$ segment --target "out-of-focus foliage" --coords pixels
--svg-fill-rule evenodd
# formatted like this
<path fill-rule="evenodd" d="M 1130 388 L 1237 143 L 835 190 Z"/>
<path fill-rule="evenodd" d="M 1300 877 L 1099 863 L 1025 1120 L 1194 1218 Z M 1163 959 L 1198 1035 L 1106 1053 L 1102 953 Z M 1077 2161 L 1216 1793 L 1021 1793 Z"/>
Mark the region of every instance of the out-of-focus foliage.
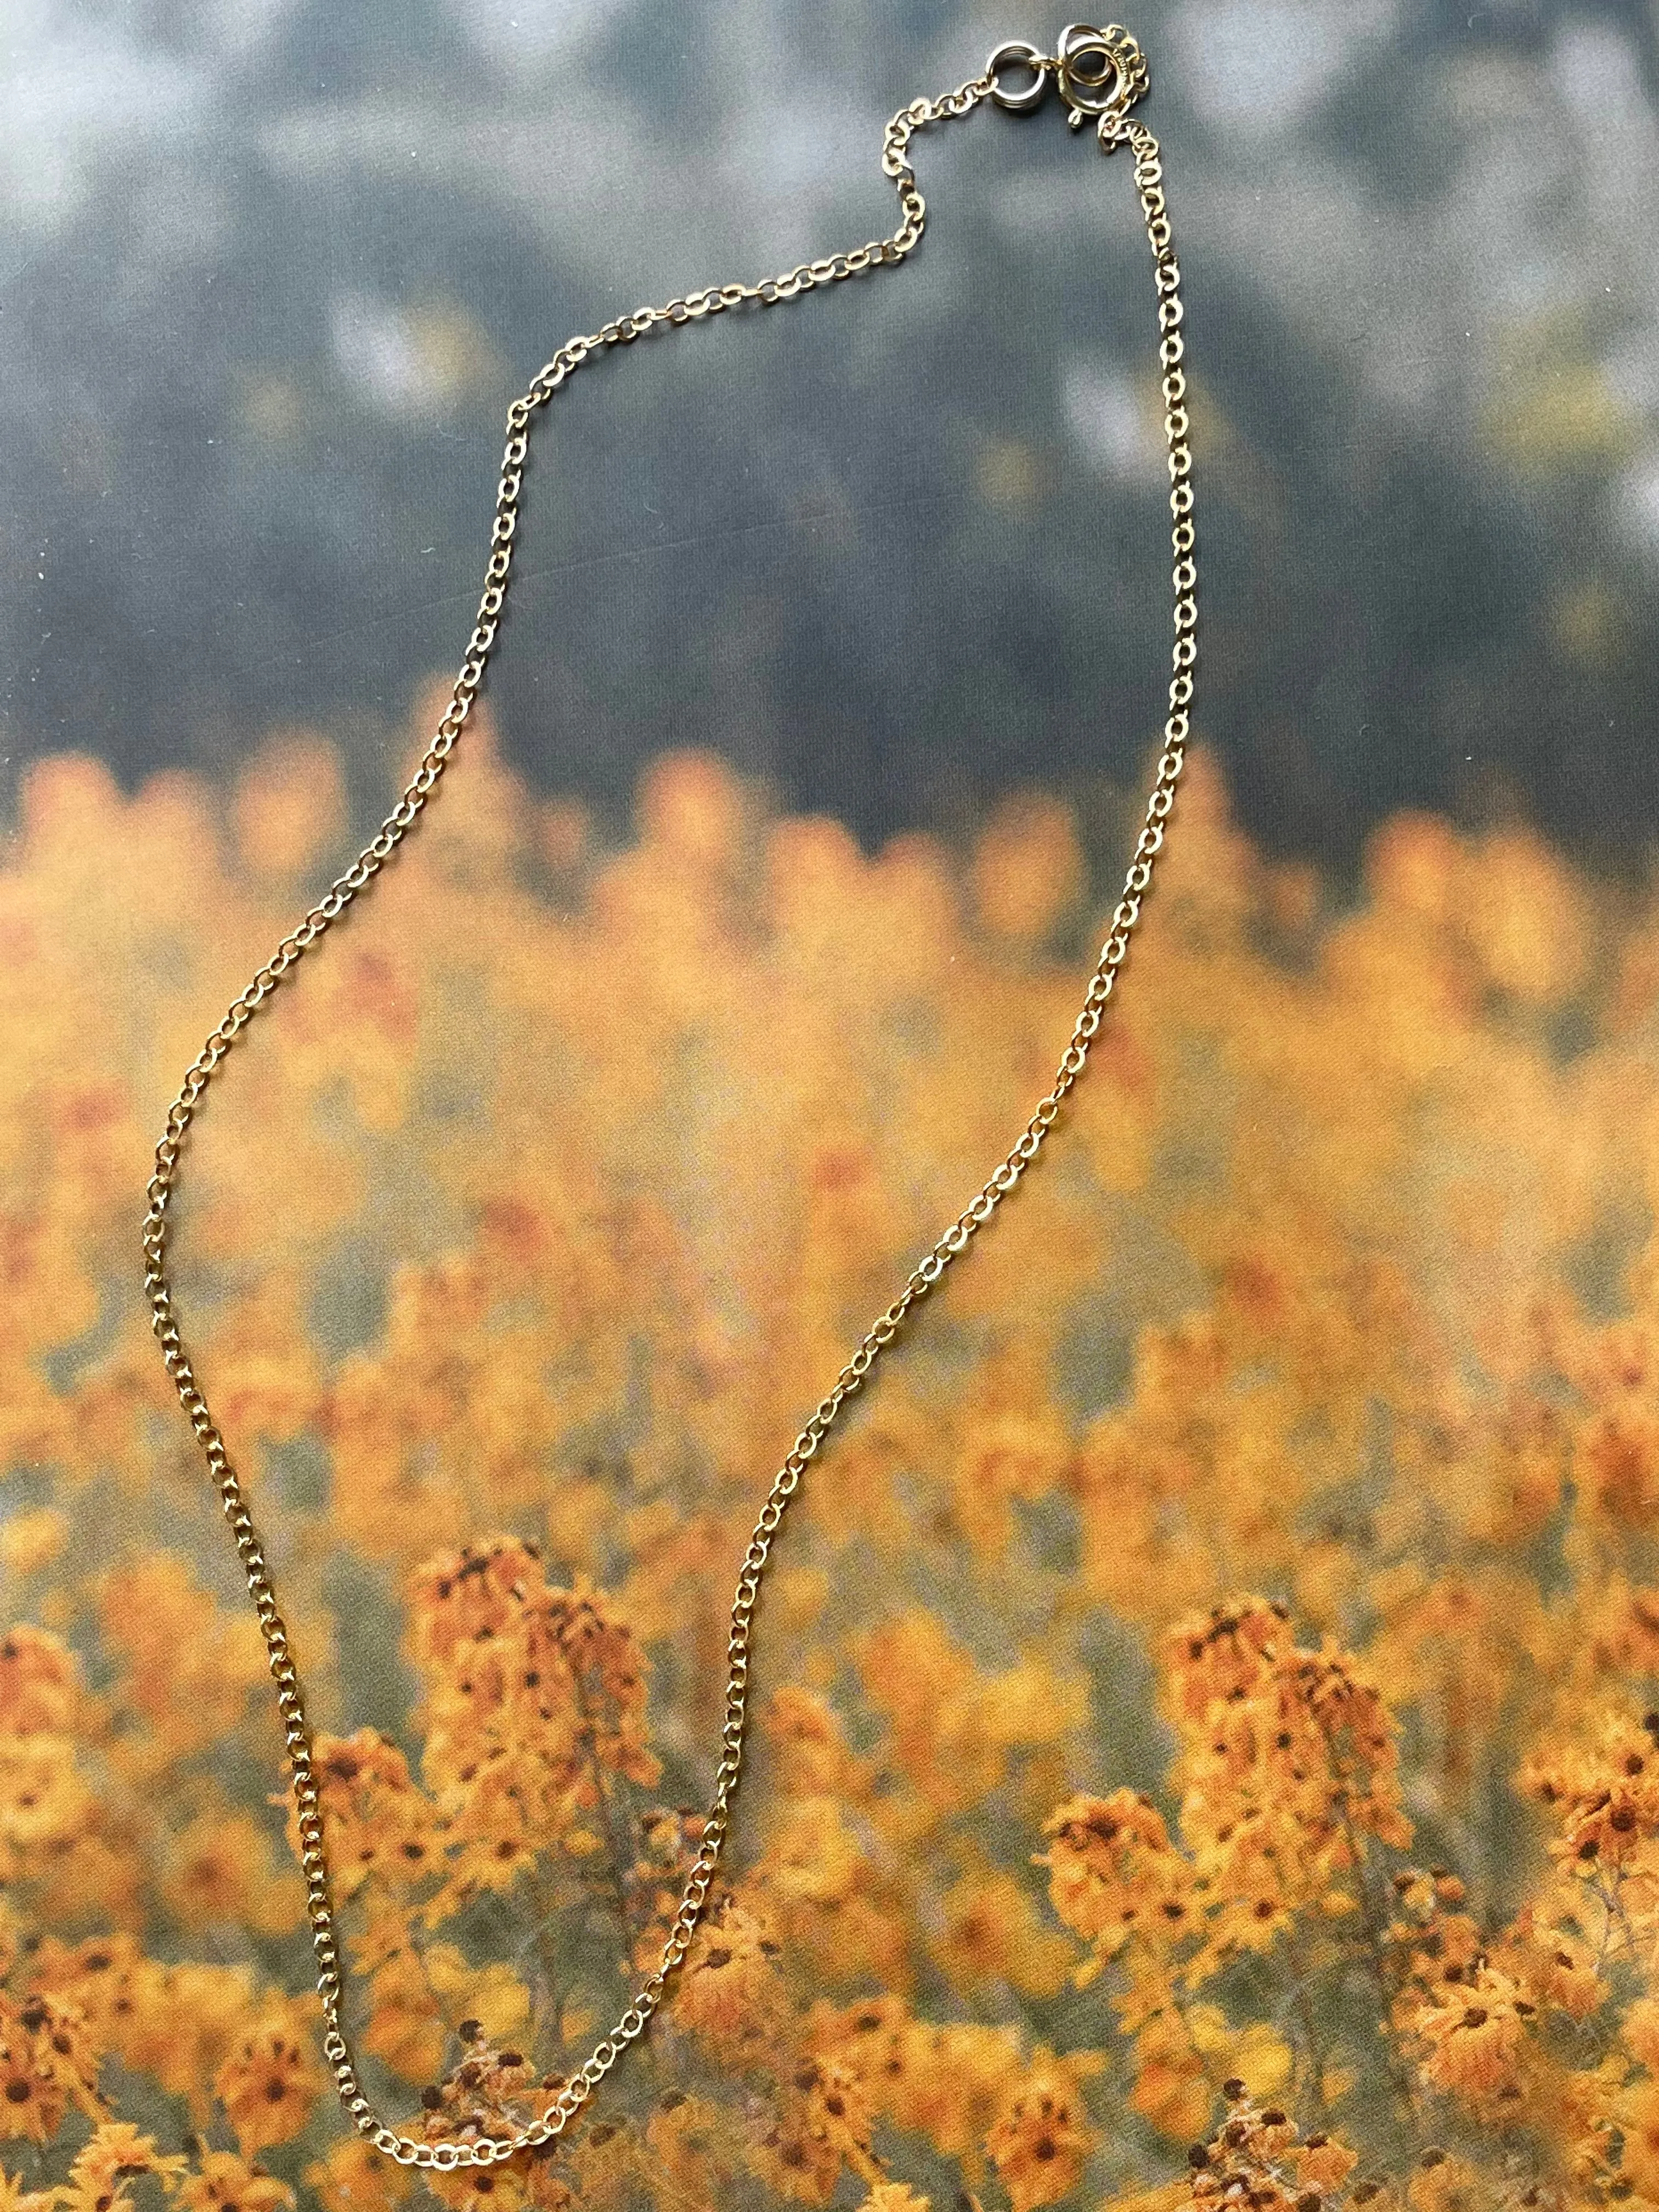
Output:
<path fill-rule="evenodd" d="M 506 404 L 564 339 L 640 305 L 860 243 L 893 220 L 879 133 L 901 103 L 963 82 L 1003 39 L 1053 40 L 1065 12 L 1032 0 L 8 0 L 0 137 L 0 814 L 29 759 L 68 749 L 98 752 L 129 787 L 163 764 L 222 769 L 248 726 L 307 717 L 340 737 L 355 796 L 382 788 L 416 676 L 459 649 L 480 577 Z M 1206 712 L 1246 824 L 1266 848 L 1351 870 L 1377 821 L 1407 804 L 1484 828 L 1513 793 L 1570 847 L 1637 862 L 1659 828 L 1659 30 L 1650 0 L 1147 0 L 1123 11 L 1146 46 L 1185 284 L 1204 580 Z M 1097 778 L 1125 783 L 1167 649 L 1163 458 L 1149 257 L 1127 176 L 1049 110 L 1028 123 L 984 112 L 916 147 L 934 226 L 913 263 L 778 314 L 753 313 L 635 347 L 574 380 L 537 429 L 509 639 L 491 674 L 505 751 L 544 793 L 577 786 L 617 832 L 642 763 L 668 744 L 702 746 L 774 781 L 786 808 L 830 810 L 866 837 L 961 823 L 1032 779 L 1089 808 Z"/>
<path fill-rule="evenodd" d="M 720 1893 L 660 2021 L 556 2156 L 434 2184 L 454 2207 L 1111 2206 L 1149 2212 L 1659 2203 L 1659 1649 L 1658 899 L 1613 898 L 1519 830 L 1464 841 L 1427 815 L 1389 821 L 1349 909 L 1239 836 L 1212 757 L 1195 750 L 1120 994 L 1054 1145 L 836 1432 L 791 1513 L 763 1603 L 755 1748 Z M 781 816 L 703 755 L 665 757 L 641 782 L 635 843 L 607 849 L 578 805 L 539 801 L 497 763 L 481 715 L 456 773 L 394 866 L 232 1054 L 191 1139 L 179 1222 L 179 1304 L 198 1367 L 249 1482 L 312 1699 L 361 2051 L 387 2103 L 441 2132 L 527 2113 L 608 2021 L 662 1939 L 713 1765 L 729 1585 L 770 1469 L 860 1328 L 1018 1129 L 1054 1063 L 1110 896 L 1053 799 L 1010 802 L 961 850 L 908 836 L 868 858 L 835 822 Z M 257 755 L 230 805 L 175 773 L 126 798 L 83 757 L 39 765 L 0 885 L 0 2106 L 9 2212 L 390 2206 L 413 2185 L 351 2138 L 325 2086 L 264 1655 L 204 1473 L 146 1332 L 135 1240 L 149 1140 L 198 1042 L 339 851 L 339 763 L 319 738 L 283 736 Z"/>

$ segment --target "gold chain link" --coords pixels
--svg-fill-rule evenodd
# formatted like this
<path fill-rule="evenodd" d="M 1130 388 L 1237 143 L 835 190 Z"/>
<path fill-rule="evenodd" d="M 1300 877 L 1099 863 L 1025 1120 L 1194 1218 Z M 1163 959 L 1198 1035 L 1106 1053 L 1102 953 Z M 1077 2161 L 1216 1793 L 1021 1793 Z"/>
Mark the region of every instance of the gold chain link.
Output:
<path fill-rule="evenodd" d="M 1082 1073 L 1152 878 L 1188 738 L 1196 648 L 1196 562 L 1179 274 L 1166 210 L 1158 141 L 1127 109 L 1147 85 L 1140 50 L 1122 30 L 1072 27 L 1054 58 L 1023 45 L 1000 49 L 983 75 L 934 100 L 915 100 L 888 123 L 881 167 L 896 187 L 901 221 L 890 235 L 756 283 L 710 288 L 627 315 L 565 343 L 511 405 L 485 584 L 476 624 L 447 710 L 410 781 L 374 838 L 263 965 L 208 1039 L 171 1104 L 156 1156 L 143 1237 L 145 1283 L 161 1354 L 220 1494 L 263 1633 L 284 1731 L 325 2027 L 324 2048 L 348 2117 L 375 2148 L 401 2164 L 438 2170 L 489 2166 L 560 2137 L 627 2047 L 641 2036 L 692 1944 L 721 1854 L 744 1752 L 753 1613 L 769 1558 L 789 1501 L 842 1406 L 860 1389 L 907 1318 L 1023 1176 Z M 319 1787 L 304 1698 L 260 1537 L 228 1449 L 180 1338 L 167 1268 L 168 1218 L 187 1133 L 216 1071 L 265 1001 L 377 874 L 418 817 L 442 775 L 480 688 L 503 611 L 532 419 L 580 366 L 605 349 L 753 303 L 766 307 L 905 259 L 922 238 L 927 212 L 907 152 L 917 130 L 967 114 L 991 97 L 1009 109 L 1029 109 L 1051 81 L 1072 106 L 1073 125 L 1094 117 L 1103 150 L 1127 144 L 1154 260 L 1176 568 L 1173 668 L 1158 772 L 1120 903 L 1054 1081 L 1000 1166 L 907 1278 L 900 1294 L 869 1328 L 785 1458 L 754 1526 L 732 1606 L 720 1756 L 708 1816 L 659 1962 L 615 2024 L 539 2118 L 509 2136 L 431 2142 L 388 2126 L 365 2096 L 341 2021 L 341 1964 Z M 1016 66 L 1031 77 L 1018 89 L 999 72 Z"/>

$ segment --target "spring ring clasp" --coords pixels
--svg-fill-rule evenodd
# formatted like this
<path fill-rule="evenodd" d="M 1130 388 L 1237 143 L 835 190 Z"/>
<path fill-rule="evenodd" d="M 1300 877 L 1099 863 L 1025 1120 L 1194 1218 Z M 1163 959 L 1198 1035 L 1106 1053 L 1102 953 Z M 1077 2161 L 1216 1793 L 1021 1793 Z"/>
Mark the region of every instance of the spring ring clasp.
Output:
<path fill-rule="evenodd" d="M 1116 26 L 1104 31 L 1085 25 L 1072 24 L 1062 32 L 1058 48 L 1056 75 L 1061 99 L 1067 109 L 1070 126 L 1078 129 L 1086 117 L 1104 115 L 1126 103 L 1129 76 L 1118 47 L 1126 34 Z"/>
<path fill-rule="evenodd" d="M 1120 26 L 1097 27 L 1073 22 L 1061 33 L 1055 54 L 1048 55 L 1027 40 L 1007 40 L 993 53 L 985 68 L 994 100 L 1010 112 L 1028 113 L 1040 106 L 1051 83 L 1057 88 L 1074 131 L 1090 118 L 1116 119 L 1148 88 L 1146 63 L 1138 42 Z M 1101 131 L 1105 143 L 1109 122 Z"/>

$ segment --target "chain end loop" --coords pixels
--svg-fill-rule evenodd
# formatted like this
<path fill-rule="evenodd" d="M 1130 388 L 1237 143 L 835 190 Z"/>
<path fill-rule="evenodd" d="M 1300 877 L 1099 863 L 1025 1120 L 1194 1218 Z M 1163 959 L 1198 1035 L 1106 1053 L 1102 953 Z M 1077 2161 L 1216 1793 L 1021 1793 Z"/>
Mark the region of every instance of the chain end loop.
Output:
<path fill-rule="evenodd" d="M 1073 22 L 1062 31 L 1054 54 L 1046 54 L 1027 40 L 1006 40 L 989 58 L 984 72 L 994 100 L 1009 112 L 1029 113 L 1041 106 L 1051 84 L 1058 89 L 1072 129 L 1079 130 L 1088 118 L 1098 118 L 1101 143 L 1108 152 L 1116 142 L 1117 130 L 1130 107 L 1150 89 L 1150 72 L 1138 40 L 1120 25 L 1096 26 Z"/>

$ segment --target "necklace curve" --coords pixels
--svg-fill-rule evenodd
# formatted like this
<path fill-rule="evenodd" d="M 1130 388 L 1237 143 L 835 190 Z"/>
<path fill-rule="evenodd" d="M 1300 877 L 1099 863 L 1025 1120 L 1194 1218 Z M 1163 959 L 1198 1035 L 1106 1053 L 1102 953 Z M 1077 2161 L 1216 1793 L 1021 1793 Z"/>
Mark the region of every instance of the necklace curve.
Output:
<path fill-rule="evenodd" d="M 896 190 L 901 220 L 891 234 L 756 282 L 709 287 L 623 316 L 565 343 L 511 404 L 483 599 L 448 706 L 414 775 L 374 836 L 262 966 L 208 1038 L 171 1104 L 155 1153 L 143 1234 L 145 1287 L 162 1357 L 220 1497 L 263 1634 L 283 1729 L 324 2024 L 323 2047 L 345 2113 L 367 2142 L 398 2165 L 442 2171 L 490 2166 L 562 2137 L 629 2046 L 640 2039 L 691 1947 L 720 1857 L 744 1755 L 754 1611 L 769 1557 L 789 1502 L 846 1401 L 859 1391 L 911 1313 L 1021 1180 L 1083 1073 L 1152 876 L 1188 742 L 1196 657 L 1197 578 L 1180 276 L 1164 196 L 1159 141 L 1132 110 L 1150 87 L 1141 47 L 1122 27 L 1071 24 L 1049 54 L 1022 40 L 999 46 L 981 73 L 951 93 L 908 103 L 886 125 L 881 167 Z M 732 1602 L 720 1752 L 709 1809 L 659 1963 L 613 2026 L 538 2118 L 510 2135 L 432 2141 L 389 2125 L 365 2094 L 342 2021 L 343 1977 L 319 1790 L 304 1697 L 258 1527 L 179 1332 L 168 1265 L 169 1215 L 190 1127 L 217 1068 L 267 1000 L 377 875 L 416 823 L 444 773 L 483 682 L 505 605 L 532 420 L 586 362 L 647 336 L 750 307 L 769 307 L 904 261 L 922 239 L 927 209 L 907 153 L 915 133 L 990 104 L 1017 115 L 1037 110 L 1051 89 L 1058 93 L 1074 131 L 1091 121 L 1105 154 L 1127 146 L 1153 259 L 1174 555 L 1174 636 L 1169 705 L 1158 770 L 1121 897 L 1053 1082 L 1000 1165 L 907 1277 L 897 1296 L 869 1328 L 783 1461 L 754 1525 Z"/>

